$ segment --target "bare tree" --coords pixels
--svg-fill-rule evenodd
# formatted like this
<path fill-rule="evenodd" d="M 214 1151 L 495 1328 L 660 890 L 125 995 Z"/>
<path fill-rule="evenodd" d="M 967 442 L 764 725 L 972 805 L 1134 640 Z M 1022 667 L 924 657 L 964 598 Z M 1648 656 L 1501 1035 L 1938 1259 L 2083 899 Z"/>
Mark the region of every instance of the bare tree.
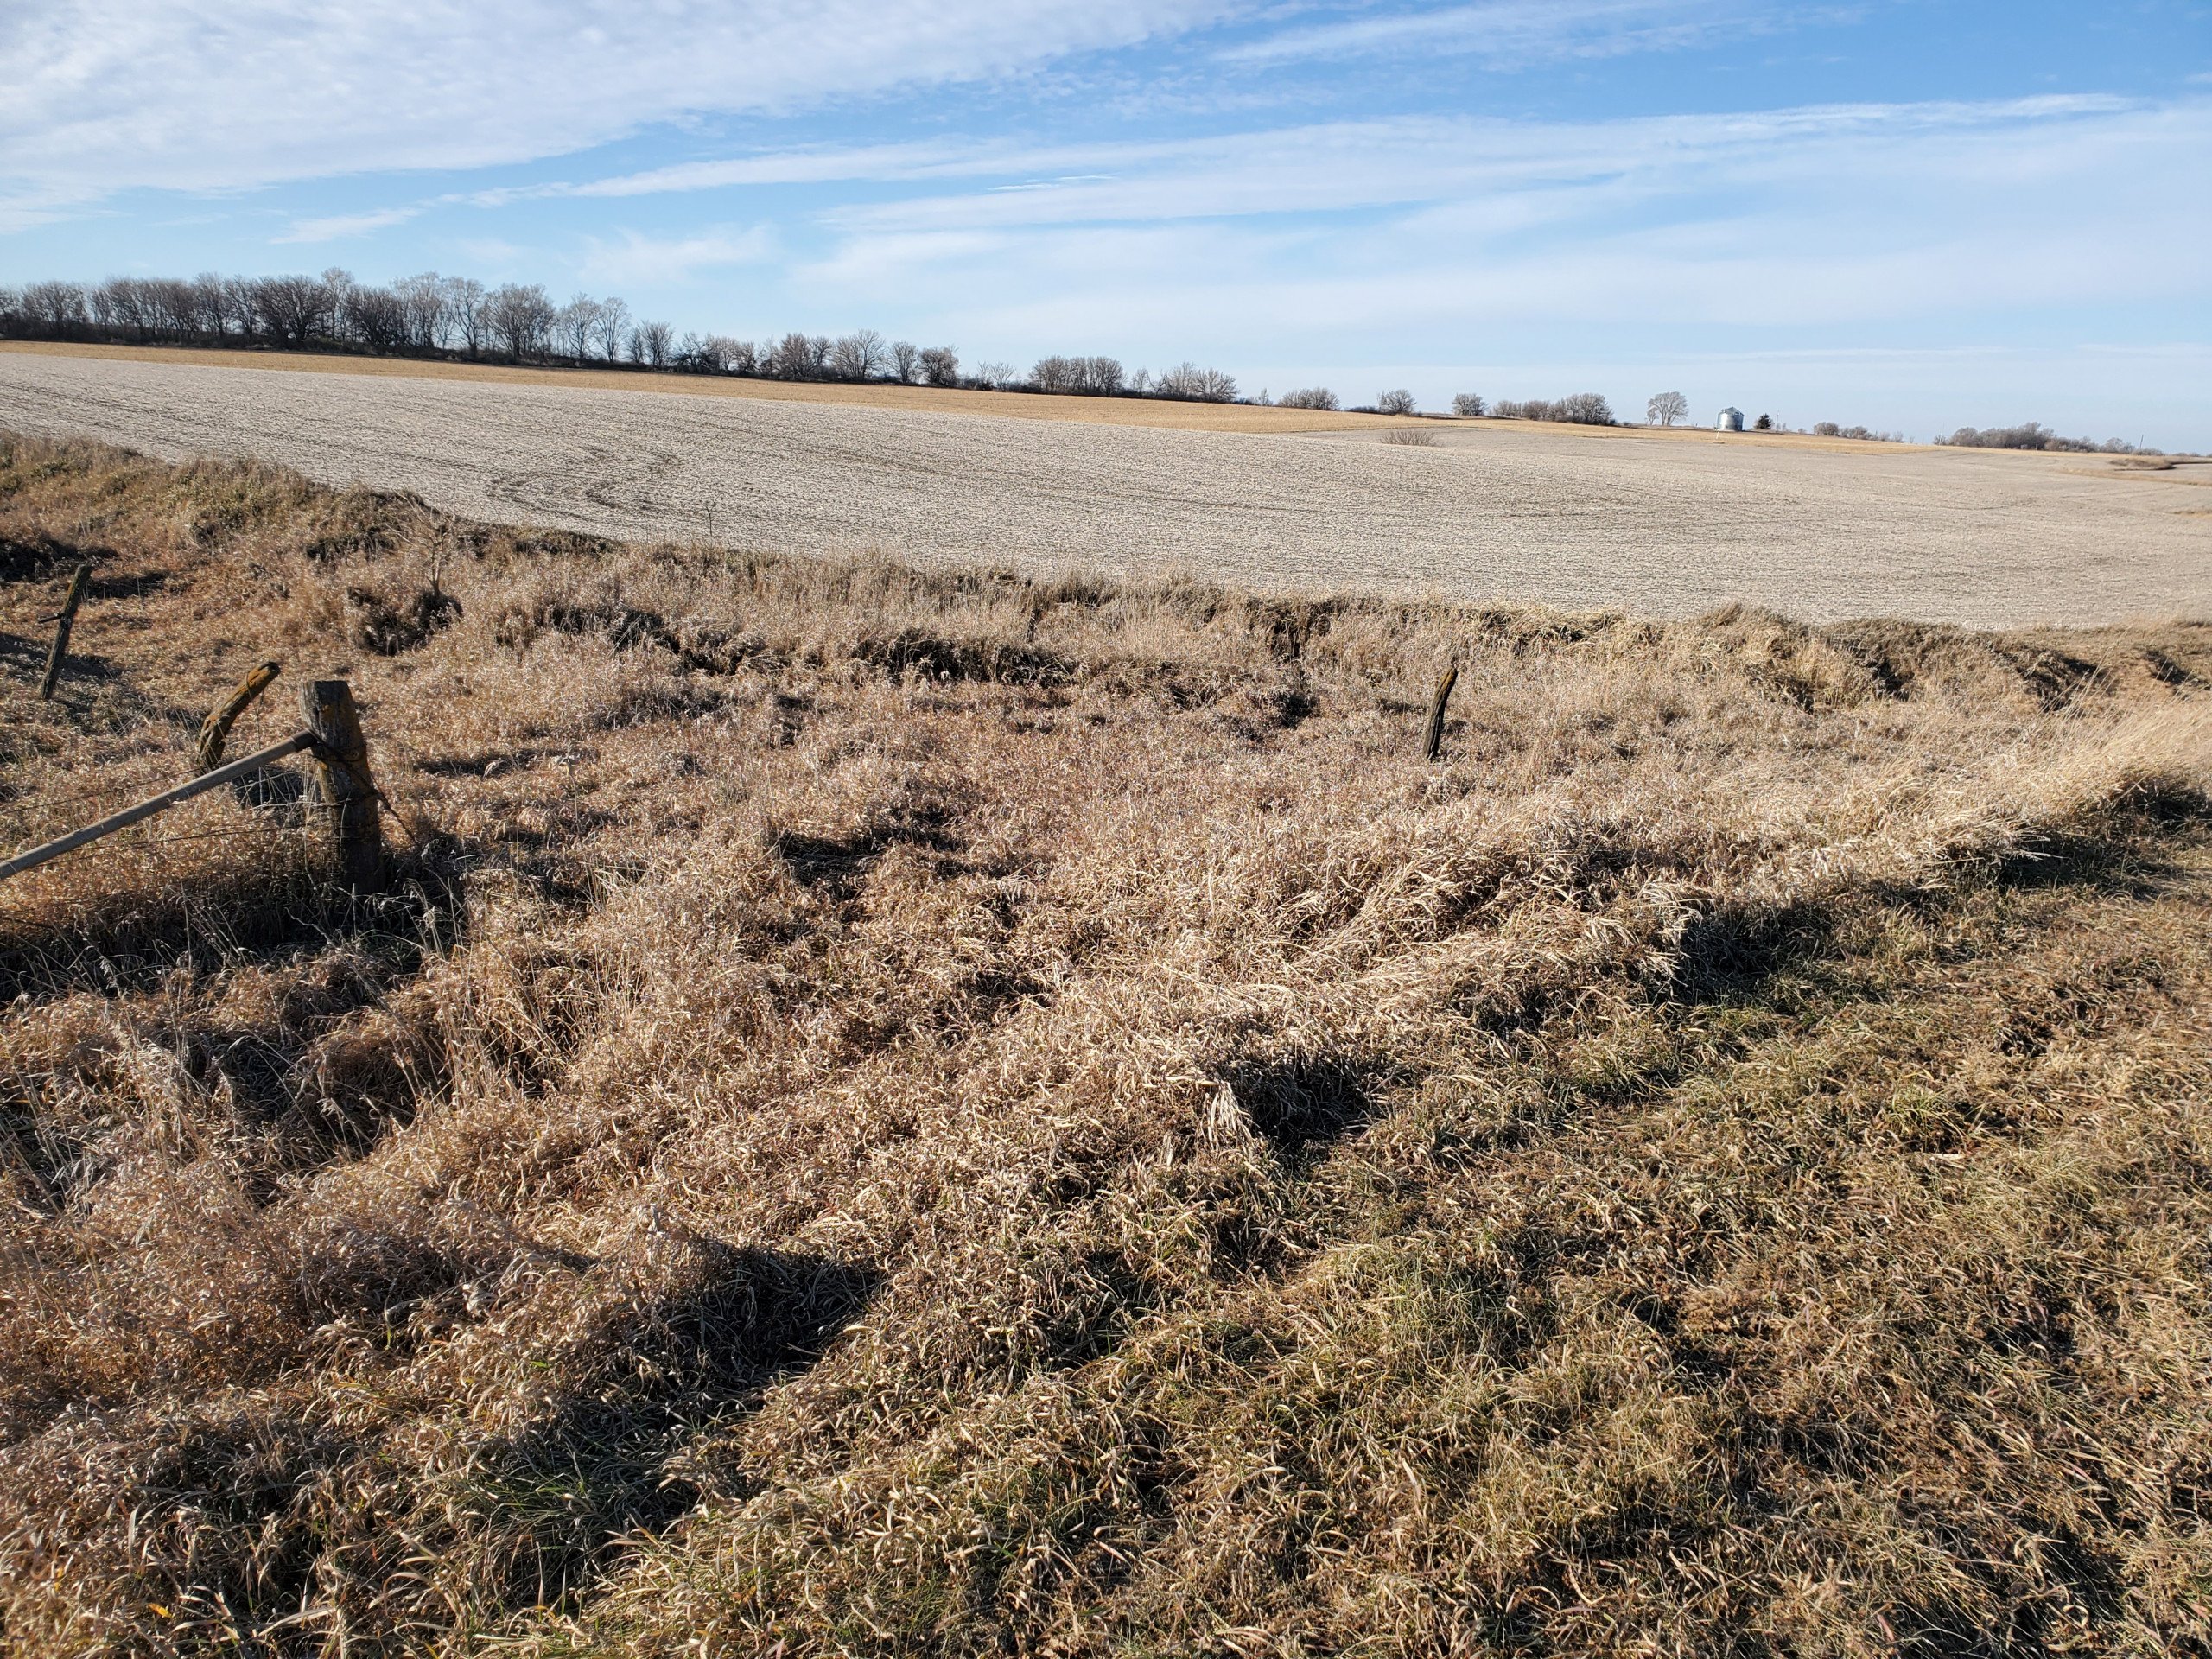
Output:
<path fill-rule="evenodd" d="M 619 297 L 610 296 L 601 302 L 594 322 L 594 339 L 599 356 L 610 364 L 618 359 L 629 332 L 631 319 L 627 303 Z"/>
<path fill-rule="evenodd" d="M 194 282 L 201 329 L 207 334 L 219 338 L 233 333 L 243 332 L 245 321 L 233 303 L 232 284 L 216 272 L 201 273 Z"/>
<path fill-rule="evenodd" d="M 654 367 L 664 367 L 669 364 L 673 352 L 673 329 L 667 322 L 646 321 L 639 322 L 632 332 L 630 341 L 630 355 L 632 361 Z"/>
<path fill-rule="evenodd" d="M 1009 363 L 985 361 L 977 365 L 976 375 L 977 385 L 988 389 L 1001 389 L 1015 385 L 1018 373 L 1013 365 Z"/>
<path fill-rule="evenodd" d="M 1669 428 L 1677 421 L 1686 419 L 1690 412 L 1687 397 L 1680 391 L 1666 391 L 1653 396 L 1647 404 L 1647 423 Z"/>
<path fill-rule="evenodd" d="M 1235 378 L 1218 370 L 1206 369 L 1187 361 L 1160 376 L 1155 389 L 1160 397 L 1192 401 L 1232 402 L 1237 394 Z"/>
<path fill-rule="evenodd" d="M 373 352 L 388 353 L 407 345 L 409 334 L 408 314 L 403 300 L 389 288 L 354 286 L 346 290 L 342 303 L 342 314 L 348 335 Z"/>
<path fill-rule="evenodd" d="M 705 342 L 705 352 L 716 372 L 731 374 L 752 374 L 757 372 L 757 357 L 753 342 L 725 335 L 710 335 Z"/>
<path fill-rule="evenodd" d="M 792 332 L 783 336 L 768 354 L 765 366 L 778 378 L 803 381 L 828 379 L 832 375 L 831 363 L 837 345 L 830 337 Z"/>
<path fill-rule="evenodd" d="M 1340 408 L 1338 398 L 1333 391 L 1325 386 L 1294 390 L 1286 393 L 1278 400 L 1281 407 L 1333 411 Z"/>
<path fill-rule="evenodd" d="M 447 314 L 454 335 L 469 357 L 479 355 L 487 337 L 486 293 L 483 284 L 472 277 L 448 278 L 443 287 Z"/>
<path fill-rule="evenodd" d="M 397 280 L 391 285 L 405 318 L 407 344 L 417 350 L 434 350 L 441 345 L 447 320 L 448 302 L 445 283 L 434 272 L 425 272 Z"/>
<path fill-rule="evenodd" d="M 1054 355 L 1039 359 L 1030 374 L 1030 385 L 1043 392 L 1114 395 L 1122 391 L 1125 375 L 1119 359 L 1103 356 L 1065 357 Z"/>
<path fill-rule="evenodd" d="M 1056 355 L 1039 359 L 1031 371 L 1030 384 L 1042 393 L 1066 393 L 1079 390 L 1081 385 L 1081 360 Z"/>
<path fill-rule="evenodd" d="M 1452 409 L 1455 416 L 1465 418 L 1479 417 L 1486 413 L 1485 399 L 1479 394 L 1464 392 L 1454 395 Z"/>
<path fill-rule="evenodd" d="M 775 378 L 794 380 L 810 378 L 811 346 L 809 337 L 798 332 L 789 332 L 780 338 L 766 354 L 766 369 Z"/>
<path fill-rule="evenodd" d="M 1379 413 L 1393 416 L 1410 416 L 1416 412 L 1417 404 L 1414 394 L 1407 389 L 1395 389 L 1381 394 L 1377 398 L 1376 407 Z"/>
<path fill-rule="evenodd" d="M 348 329 L 346 302 L 357 284 L 353 274 L 341 268 L 334 266 L 326 269 L 320 276 L 324 296 L 322 314 L 315 332 L 337 339 L 347 337 Z"/>
<path fill-rule="evenodd" d="M 87 292 L 86 303 L 93 325 L 111 334 L 120 334 L 130 339 L 142 339 L 146 334 L 140 286 L 135 279 L 118 277 L 93 285 Z"/>
<path fill-rule="evenodd" d="M 1571 394 L 1554 405 L 1554 418 L 1571 423 L 1611 426 L 1617 423 L 1609 403 L 1602 395 L 1592 392 Z"/>
<path fill-rule="evenodd" d="M 257 333 L 259 327 L 258 316 L 254 302 L 255 284 L 252 279 L 239 277 L 228 277 L 224 279 L 226 310 L 232 320 L 237 332 L 243 336 L 252 337 Z"/>
<path fill-rule="evenodd" d="M 196 278 L 164 284 L 169 290 L 177 327 L 182 334 L 201 338 L 219 338 L 224 332 L 220 278 L 205 275 Z"/>
<path fill-rule="evenodd" d="M 912 384 L 919 374 L 921 353 L 912 342 L 901 340 L 894 343 L 890 349 L 893 373 L 900 384 Z"/>
<path fill-rule="evenodd" d="M 301 275 L 258 279 L 251 284 L 252 304 L 259 331 L 283 344 L 299 346 L 326 329 L 325 315 L 331 291 L 321 279 Z"/>
<path fill-rule="evenodd" d="M 555 319 L 553 332 L 562 354 L 580 360 L 588 357 L 595 334 L 600 307 L 598 301 L 580 292 L 561 308 Z"/>
<path fill-rule="evenodd" d="M 889 362 L 888 349 L 880 333 L 871 328 L 860 330 L 839 338 L 833 346 L 829 368 L 836 378 L 853 380 L 867 380 L 882 372 Z"/>
<path fill-rule="evenodd" d="M 541 284 L 507 283 L 493 293 L 486 302 L 489 326 L 493 338 L 507 355 L 518 360 L 544 354 L 558 311 Z"/>
<path fill-rule="evenodd" d="M 156 334 L 168 338 L 186 338 L 199 334 L 197 294 L 193 284 L 171 278 L 146 278 L 143 289 L 149 328 Z"/>
<path fill-rule="evenodd" d="M 949 346 L 923 349 L 918 354 L 920 369 L 924 378 L 931 386 L 947 387 L 957 385 L 959 381 L 959 362 L 956 350 Z"/>

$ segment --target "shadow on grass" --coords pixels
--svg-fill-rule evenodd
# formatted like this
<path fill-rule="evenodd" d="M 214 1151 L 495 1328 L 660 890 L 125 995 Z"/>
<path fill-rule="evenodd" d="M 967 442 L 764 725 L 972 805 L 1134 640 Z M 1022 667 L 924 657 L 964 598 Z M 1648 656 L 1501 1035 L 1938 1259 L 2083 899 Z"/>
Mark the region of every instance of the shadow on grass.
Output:
<path fill-rule="evenodd" d="M 209 973 L 243 961 L 268 964 L 320 951 L 342 938 L 403 971 L 415 971 L 428 951 L 450 950 L 463 934 L 466 915 L 458 872 L 442 853 L 393 856 L 383 890 L 357 894 L 324 880 L 303 858 L 279 871 L 244 862 L 238 869 L 200 872 L 157 892 L 96 891 L 76 906 L 65 924 L 0 913 L 0 1000 L 41 999 L 84 991 L 114 995 L 149 990 L 181 964 Z"/>
<path fill-rule="evenodd" d="M 1331 1054 L 1246 1061 L 1224 1073 L 1255 1133 L 1267 1141 L 1294 1168 L 1308 1163 L 1370 1122 L 1381 1111 L 1382 1096 L 1392 1077 L 1388 1064 L 1378 1056 Z"/>
<path fill-rule="evenodd" d="M 2194 791 L 2152 789 L 2068 828 L 2050 831 L 1961 874 L 1964 879 L 1939 887 L 1877 886 L 1835 902 L 1799 904 L 1783 908 L 1724 905 L 1694 919 L 1683 936 L 1675 989 L 1677 1000 L 1688 1002 L 1731 1002 L 1753 999 L 1777 976 L 1836 954 L 1838 930 L 1854 909 L 1888 906 L 1929 917 L 1979 887 L 2018 893 L 2071 890 L 2098 896 L 2148 901 L 2170 890 L 2180 873 L 2171 856 L 2176 836 L 2202 835 L 2212 816 L 2212 802 Z"/>
<path fill-rule="evenodd" d="M 945 856 L 958 853 L 963 844 L 949 830 L 954 814 L 946 804 L 930 801 L 849 836 L 832 837 L 785 831 L 775 836 L 774 849 L 801 886 L 824 891 L 839 899 L 849 898 L 859 886 L 872 861 L 895 847 L 906 846 Z"/>
<path fill-rule="evenodd" d="M 493 1546 L 486 1562 L 505 1561 L 502 1582 L 486 1586 L 508 1605 L 557 1605 L 607 1571 L 634 1543 L 666 1528 L 700 1500 L 701 1488 L 671 1461 L 703 1435 L 728 1431 L 768 1389 L 810 1369 L 878 1294 L 884 1276 L 875 1267 L 821 1255 L 691 1240 L 686 1248 L 693 1261 L 682 1289 L 608 1318 L 578 1351 L 553 1362 L 569 1386 L 553 1395 L 546 1419 L 480 1452 L 460 1506 L 470 1529 Z"/>

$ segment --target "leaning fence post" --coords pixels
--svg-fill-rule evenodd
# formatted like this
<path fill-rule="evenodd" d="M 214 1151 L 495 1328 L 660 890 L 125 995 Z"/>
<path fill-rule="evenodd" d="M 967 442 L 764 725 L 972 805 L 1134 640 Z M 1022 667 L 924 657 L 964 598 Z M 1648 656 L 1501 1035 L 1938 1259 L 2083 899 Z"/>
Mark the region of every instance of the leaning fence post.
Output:
<path fill-rule="evenodd" d="M 311 752 L 316 763 L 337 874 L 350 886 L 363 889 L 378 885 L 383 870 L 378 792 L 369 769 L 358 708 L 346 681 L 315 681 L 302 689 L 302 709 L 315 741 Z"/>
<path fill-rule="evenodd" d="M 89 563 L 76 566 L 62 608 L 57 617 L 57 626 L 39 693 L 41 701 L 52 698 L 65 659 L 75 615 L 88 587 L 92 568 Z"/>
<path fill-rule="evenodd" d="M 197 768 L 203 772 L 220 764 L 230 731 L 237 720 L 280 673 L 280 665 L 276 660 L 263 663 L 243 678 L 226 700 L 209 713 L 200 728 L 196 748 Z"/>
<path fill-rule="evenodd" d="M 1424 742 L 1425 759 L 1433 762 L 1440 759 L 1447 706 L 1458 677 L 1458 667 L 1455 660 L 1447 668 L 1433 691 L 1427 722 Z"/>

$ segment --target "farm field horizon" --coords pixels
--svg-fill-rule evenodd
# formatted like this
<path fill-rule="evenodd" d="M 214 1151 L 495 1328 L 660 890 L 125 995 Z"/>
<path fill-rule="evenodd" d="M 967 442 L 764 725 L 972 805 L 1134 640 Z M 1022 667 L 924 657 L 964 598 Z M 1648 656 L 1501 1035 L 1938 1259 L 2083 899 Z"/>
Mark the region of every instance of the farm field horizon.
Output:
<path fill-rule="evenodd" d="M 1389 445 L 1387 418 L 1255 407 L 504 370 L 463 365 L 109 348 L 0 348 L 0 424 L 50 437 L 90 436 L 173 461 L 202 454 L 253 457 L 294 467 L 322 483 L 412 491 L 446 512 L 641 541 L 701 542 L 803 555 L 879 554 L 939 566 L 982 563 L 1037 575 L 1087 572 L 1133 580 L 1185 575 L 1259 591 L 1355 593 L 1683 617 L 1741 601 L 1815 622 L 1883 615 L 1976 627 L 2107 624 L 2203 615 L 2212 584 L 2212 467 L 2137 469 L 2094 454 L 2034 454 L 1652 429 L 1579 429 L 1515 422 L 1418 423 L 1433 447 Z"/>

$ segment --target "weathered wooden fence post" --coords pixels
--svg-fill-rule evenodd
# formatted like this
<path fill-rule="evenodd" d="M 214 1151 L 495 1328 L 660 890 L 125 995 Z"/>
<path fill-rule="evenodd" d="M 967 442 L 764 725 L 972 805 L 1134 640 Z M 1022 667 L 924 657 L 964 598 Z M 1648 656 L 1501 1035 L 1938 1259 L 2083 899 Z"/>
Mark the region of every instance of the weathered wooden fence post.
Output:
<path fill-rule="evenodd" d="M 1427 722 L 1424 742 L 1425 759 L 1432 762 L 1440 759 L 1447 706 L 1458 677 L 1458 667 L 1455 660 L 1448 667 L 1436 686 L 1433 696 Z"/>
<path fill-rule="evenodd" d="M 207 771 L 220 764 L 230 731 L 237 720 L 281 672 L 277 661 L 263 663 L 245 677 L 225 701 L 210 712 L 202 724 L 197 742 L 196 759 L 199 771 Z"/>
<path fill-rule="evenodd" d="M 76 566 L 61 611 L 58 613 L 57 626 L 39 693 L 41 700 L 51 700 L 67 654 L 75 614 L 88 587 L 92 568 L 89 563 Z"/>
<path fill-rule="evenodd" d="M 315 741 L 311 753 L 316 763 L 337 875 L 355 888 L 372 888 L 380 882 L 383 864 L 378 792 L 370 772 L 358 709 L 347 682 L 331 680 L 314 682 L 302 690 L 302 712 Z"/>

